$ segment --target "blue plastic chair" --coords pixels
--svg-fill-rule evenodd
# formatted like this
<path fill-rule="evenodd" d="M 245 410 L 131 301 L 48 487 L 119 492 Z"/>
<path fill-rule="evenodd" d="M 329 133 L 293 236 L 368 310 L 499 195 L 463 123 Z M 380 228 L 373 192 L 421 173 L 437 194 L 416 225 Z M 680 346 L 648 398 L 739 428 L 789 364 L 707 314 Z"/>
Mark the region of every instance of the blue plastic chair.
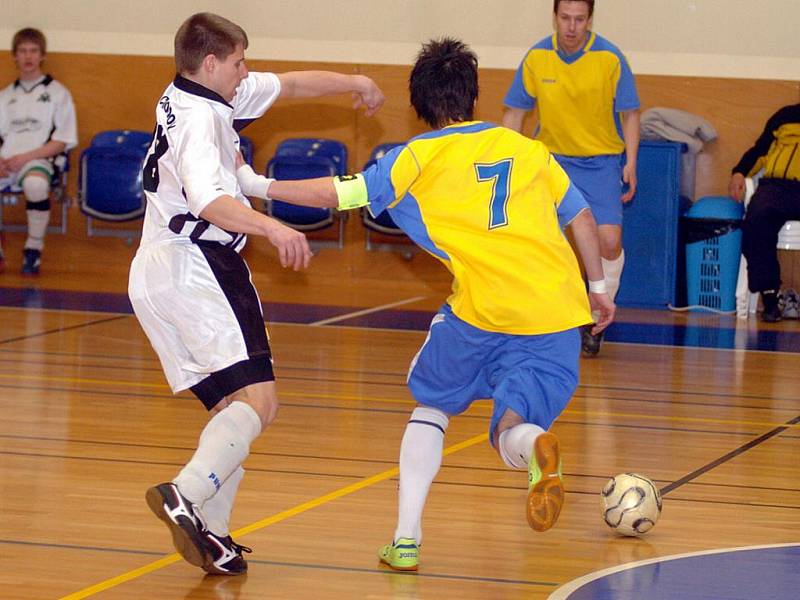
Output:
<path fill-rule="evenodd" d="M 418 249 L 395 223 L 388 211 L 384 211 L 376 218 L 366 207 L 361 210 L 362 222 L 365 227 L 365 242 L 367 251 L 378 250 L 399 251 L 407 257 Z M 392 149 L 403 144 L 399 143 L 385 143 L 377 146 L 371 152 L 369 160 L 364 164 L 364 171 L 370 167 Z M 373 238 L 374 233 L 397 238 L 403 240 L 396 243 L 375 242 Z"/>
<path fill-rule="evenodd" d="M 319 138 L 290 138 L 281 142 L 276 149 L 275 157 L 283 157 L 300 156 L 306 157 L 319 156 L 323 156 L 330 159 L 336 167 L 336 174 L 342 175 L 346 174 L 347 170 L 348 154 L 346 146 L 341 142 L 334 140 Z"/>
<path fill-rule="evenodd" d="M 90 146 L 81 155 L 79 186 L 79 202 L 81 211 L 87 216 L 87 236 L 104 235 L 131 239 L 141 235 L 141 230 L 100 228 L 94 226 L 93 219 L 109 222 L 123 222 L 138 219 L 145 213 L 145 202 L 142 184 L 142 167 L 152 139 L 152 134 L 142 131 L 120 130 L 108 130 L 95 135 Z"/>
<path fill-rule="evenodd" d="M 152 140 L 152 133 L 134 130 L 108 130 L 97 133 L 91 140 L 90 146 L 97 147 L 110 147 L 117 148 L 121 146 L 135 148 L 142 148 L 146 151 L 149 147 Z"/>
<path fill-rule="evenodd" d="M 291 138 L 281 142 L 276 149 L 275 154 L 266 167 L 267 176 L 280 180 L 295 180 L 340 175 L 345 174 L 347 166 L 347 149 L 343 143 L 333 140 L 310 138 Z M 322 240 L 310 240 L 311 245 L 317 247 L 333 246 L 343 248 L 346 213 L 337 214 L 334 210 L 298 206 L 275 200 L 266 201 L 266 212 L 270 216 L 297 230 L 307 232 L 321 230 L 331 226 L 338 220 L 338 239 L 333 242 Z"/>

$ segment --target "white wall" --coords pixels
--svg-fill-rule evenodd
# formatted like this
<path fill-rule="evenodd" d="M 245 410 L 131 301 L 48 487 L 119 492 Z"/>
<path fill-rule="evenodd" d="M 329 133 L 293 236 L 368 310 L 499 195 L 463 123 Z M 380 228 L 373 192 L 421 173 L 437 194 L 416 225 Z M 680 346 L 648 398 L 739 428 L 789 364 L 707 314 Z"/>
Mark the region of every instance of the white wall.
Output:
<path fill-rule="evenodd" d="M 515 68 L 528 46 L 552 31 L 552 0 L 228 0 L 224 2 L 190 0 L 2 0 L 4 17 L 0 30 L 0 42 L 8 44 L 15 30 L 28 24 L 45 30 L 52 51 L 153 55 L 171 55 L 173 32 L 188 15 L 201 10 L 215 11 L 245 26 L 251 42 L 247 55 L 253 58 L 361 63 L 410 64 L 421 41 L 444 34 L 460 36 L 478 52 L 482 67 Z M 624 50 L 636 73 L 800 80 L 800 0 L 597 0 L 594 28 Z"/>

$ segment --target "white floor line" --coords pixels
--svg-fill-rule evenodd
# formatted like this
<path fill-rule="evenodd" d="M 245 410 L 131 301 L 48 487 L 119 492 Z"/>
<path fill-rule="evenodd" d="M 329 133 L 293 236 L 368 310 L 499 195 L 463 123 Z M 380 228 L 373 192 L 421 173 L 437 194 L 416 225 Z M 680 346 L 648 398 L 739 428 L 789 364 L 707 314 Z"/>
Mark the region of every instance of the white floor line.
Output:
<path fill-rule="evenodd" d="M 310 323 L 309 326 L 320 326 L 338 322 L 360 316 L 373 313 L 403 305 L 410 304 L 425 299 L 427 296 L 418 296 L 392 303 L 391 303 L 368 309 L 361 310 L 330 318 Z"/>

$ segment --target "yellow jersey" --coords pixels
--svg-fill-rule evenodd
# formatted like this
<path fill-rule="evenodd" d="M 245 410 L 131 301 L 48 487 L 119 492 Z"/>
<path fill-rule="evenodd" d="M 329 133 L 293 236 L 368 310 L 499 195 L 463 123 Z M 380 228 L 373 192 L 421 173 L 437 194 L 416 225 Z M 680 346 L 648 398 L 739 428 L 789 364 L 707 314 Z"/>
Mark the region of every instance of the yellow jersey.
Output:
<path fill-rule="evenodd" d="M 505 106 L 530 110 L 538 106 L 538 128 L 534 135 L 556 154 L 577 157 L 619 154 L 625 150 L 619 113 L 639 108 L 640 104 L 633 75 L 624 55 L 612 43 L 590 31 L 586 44 L 576 53 L 568 55 L 558 48 L 556 35 L 543 39 L 529 50 L 518 68 L 513 82 L 504 100 Z"/>
<path fill-rule="evenodd" d="M 460 319 L 482 330 L 502 333 L 529 335 L 559 332 L 591 322 L 588 299 L 575 256 L 561 229 L 588 206 L 545 145 L 506 128 L 483 122 L 464 122 L 422 135 L 393 149 L 364 172 L 370 202 L 369 209 L 376 216 L 386 209 L 399 227 L 421 247 L 444 263 L 453 276 L 452 293 L 447 302 Z"/>
<path fill-rule="evenodd" d="M 763 132 L 752 146 L 743 156 L 732 172 L 749 176 L 756 175 L 763 167 L 764 171 L 763 178 L 770 178 L 800 181 L 800 104 L 786 106 L 777 111 L 767 122 Z"/>

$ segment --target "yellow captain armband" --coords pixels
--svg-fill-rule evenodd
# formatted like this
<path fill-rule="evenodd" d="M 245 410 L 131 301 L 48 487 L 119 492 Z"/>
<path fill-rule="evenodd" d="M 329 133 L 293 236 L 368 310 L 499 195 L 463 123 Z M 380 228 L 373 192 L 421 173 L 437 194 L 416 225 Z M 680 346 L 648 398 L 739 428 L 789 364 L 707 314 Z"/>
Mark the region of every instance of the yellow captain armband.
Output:
<path fill-rule="evenodd" d="M 338 200 L 338 210 L 342 211 L 366 206 L 369 202 L 367 189 L 365 180 L 362 174 L 353 175 L 335 176 L 333 181 Z"/>

